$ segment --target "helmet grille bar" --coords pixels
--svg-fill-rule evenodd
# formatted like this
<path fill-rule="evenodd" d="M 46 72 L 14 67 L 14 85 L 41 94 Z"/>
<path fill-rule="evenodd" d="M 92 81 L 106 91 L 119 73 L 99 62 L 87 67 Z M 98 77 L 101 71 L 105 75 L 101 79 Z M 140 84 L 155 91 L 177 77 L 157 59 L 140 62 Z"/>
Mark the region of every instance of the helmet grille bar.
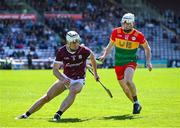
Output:
<path fill-rule="evenodd" d="M 71 35 L 73 34 L 68 33 L 67 35 L 70 35 L 68 36 L 73 37 L 77 35 L 78 34 Z"/>

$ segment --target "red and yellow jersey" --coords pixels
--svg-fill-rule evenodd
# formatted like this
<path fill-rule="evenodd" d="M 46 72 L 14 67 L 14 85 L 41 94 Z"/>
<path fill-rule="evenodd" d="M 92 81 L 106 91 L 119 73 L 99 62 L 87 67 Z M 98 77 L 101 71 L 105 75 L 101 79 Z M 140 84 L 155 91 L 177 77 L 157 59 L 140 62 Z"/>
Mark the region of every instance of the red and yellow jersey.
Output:
<path fill-rule="evenodd" d="M 115 66 L 121 66 L 126 64 L 130 62 L 137 62 L 137 57 L 136 53 L 139 46 L 139 44 L 143 44 L 147 41 L 146 40 L 143 34 L 137 30 L 135 29 L 134 29 L 129 33 L 125 33 L 121 27 L 120 27 L 113 29 L 110 39 L 110 41 L 115 44 L 115 51 L 116 49 L 115 56 Z"/>

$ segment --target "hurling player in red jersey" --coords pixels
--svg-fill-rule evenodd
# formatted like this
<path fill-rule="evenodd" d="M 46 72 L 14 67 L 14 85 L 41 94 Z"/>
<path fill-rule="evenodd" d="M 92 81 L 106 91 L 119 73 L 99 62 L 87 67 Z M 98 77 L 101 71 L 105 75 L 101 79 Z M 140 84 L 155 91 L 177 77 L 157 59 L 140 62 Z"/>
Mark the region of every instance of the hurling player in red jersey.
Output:
<path fill-rule="evenodd" d="M 118 81 L 123 90 L 126 95 L 133 103 L 133 114 L 139 114 L 142 108 L 138 100 L 137 94 L 136 87 L 133 81 L 133 78 L 137 64 L 137 57 L 136 52 L 140 45 L 141 45 L 145 52 L 146 60 L 146 65 L 149 71 L 153 70 L 152 69 L 151 58 L 151 49 L 145 37 L 141 32 L 134 28 L 135 17 L 134 14 L 130 13 L 125 13 L 127 14 L 124 14 L 121 21 L 122 27 L 118 27 L 114 29 L 113 30 L 110 39 L 109 43 L 106 48 L 105 51 L 102 56 L 99 57 L 99 60 L 104 61 L 105 57 L 109 54 L 112 48 L 115 47 L 115 70 Z"/>
<path fill-rule="evenodd" d="M 55 76 L 58 80 L 53 84 L 46 94 L 33 104 L 31 108 L 25 113 L 18 117 L 16 118 L 19 119 L 24 119 L 28 118 L 31 114 L 39 110 L 43 105 L 51 100 L 55 97 L 63 92 L 67 89 L 69 90 L 69 93 L 62 103 L 59 109 L 55 114 L 53 120 L 54 121 L 59 121 L 61 116 L 73 103 L 75 99 L 77 94 L 81 92 L 82 89 L 85 82 L 86 64 L 87 57 L 91 59 L 90 60 L 94 73 L 94 77 L 96 81 L 100 78 L 99 77 L 97 73 L 97 70 L 95 58 L 93 53 L 89 48 L 80 45 L 80 41 L 81 41 L 80 37 L 78 33 L 74 31 L 70 31 L 66 33 L 66 38 L 67 44 L 59 49 L 56 56 L 53 67 L 53 72 Z M 63 64 L 63 73 L 60 72 L 59 69 Z"/>

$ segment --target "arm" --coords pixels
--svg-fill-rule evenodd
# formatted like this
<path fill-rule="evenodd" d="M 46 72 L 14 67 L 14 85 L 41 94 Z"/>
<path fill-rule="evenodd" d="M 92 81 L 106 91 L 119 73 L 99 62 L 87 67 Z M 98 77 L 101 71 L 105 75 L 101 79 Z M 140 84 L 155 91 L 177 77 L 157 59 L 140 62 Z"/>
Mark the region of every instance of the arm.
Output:
<path fill-rule="evenodd" d="M 102 56 L 99 57 L 100 62 L 101 61 L 105 61 L 103 60 L 105 59 L 112 49 L 114 45 L 114 43 L 110 41 L 106 48 L 105 49 L 105 50 Z"/>
<path fill-rule="evenodd" d="M 151 49 L 147 41 L 143 44 L 142 43 L 142 47 L 143 47 L 145 51 L 146 61 L 146 65 L 149 71 L 153 70 L 152 69 L 151 58 Z"/>
<path fill-rule="evenodd" d="M 54 62 L 53 67 L 53 73 L 58 80 L 59 78 L 59 80 L 64 82 L 65 85 L 69 85 L 70 84 L 70 80 L 69 79 L 64 77 L 60 71 L 59 73 L 59 69 L 62 64 L 63 63 L 60 63 Z"/>
<path fill-rule="evenodd" d="M 57 79 L 64 81 L 62 80 L 64 80 L 64 76 L 59 72 L 59 69 L 61 65 L 62 64 L 54 62 L 53 67 L 53 73 Z"/>
<path fill-rule="evenodd" d="M 99 77 L 97 73 L 97 66 L 95 58 L 93 53 L 91 52 L 90 56 L 90 60 L 94 74 L 94 77 L 96 81 L 99 80 Z"/>

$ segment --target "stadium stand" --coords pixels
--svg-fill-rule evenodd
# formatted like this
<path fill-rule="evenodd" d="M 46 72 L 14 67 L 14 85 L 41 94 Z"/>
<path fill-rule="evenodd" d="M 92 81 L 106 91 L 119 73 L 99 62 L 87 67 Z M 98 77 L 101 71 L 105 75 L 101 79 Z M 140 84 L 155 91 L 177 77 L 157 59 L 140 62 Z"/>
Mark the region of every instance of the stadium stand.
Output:
<path fill-rule="evenodd" d="M 136 28 L 143 32 L 147 38 L 152 49 L 152 60 L 165 60 L 169 61 L 176 60 L 180 60 L 180 39 L 179 35 L 180 31 L 179 16 L 175 14 L 172 10 L 166 10 L 160 13 L 158 9 L 155 13 L 163 17 L 160 22 L 155 16 L 151 16 L 138 10 L 136 5 L 131 11 L 130 7 L 126 7 L 124 1 L 116 0 L 97 1 L 95 0 L 85 0 L 81 1 L 75 0 L 43 0 L 39 1 L 33 0 L 22 0 L 24 1 L 17 0 L 13 3 L 20 3 L 18 4 L 14 4 L 10 3 L 10 0 L 1 0 L 0 4 L 0 59 L 5 60 L 12 57 L 14 60 L 19 62 L 21 61 L 25 63 L 26 67 L 28 67 L 28 63 L 32 58 L 33 63 L 39 60 L 40 64 L 35 67 L 29 66 L 29 68 L 39 68 L 44 65 L 44 68 L 49 67 L 50 63 L 54 58 L 57 48 L 65 44 L 65 33 L 69 30 L 75 30 L 79 32 L 82 38 L 82 43 L 91 48 L 95 52 L 98 57 L 108 43 L 110 34 L 113 28 L 120 25 L 120 18 L 125 12 L 130 11 L 136 14 Z M 113 67 L 113 52 L 106 60 L 102 67 Z M 150 1 L 148 2 L 137 2 L 141 7 L 152 6 L 154 2 Z M 140 61 L 144 59 L 143 49 L 139 49 L 138 53 Z M 20 18 L 13 18 L 15 9 L 19 17 Z"/>

